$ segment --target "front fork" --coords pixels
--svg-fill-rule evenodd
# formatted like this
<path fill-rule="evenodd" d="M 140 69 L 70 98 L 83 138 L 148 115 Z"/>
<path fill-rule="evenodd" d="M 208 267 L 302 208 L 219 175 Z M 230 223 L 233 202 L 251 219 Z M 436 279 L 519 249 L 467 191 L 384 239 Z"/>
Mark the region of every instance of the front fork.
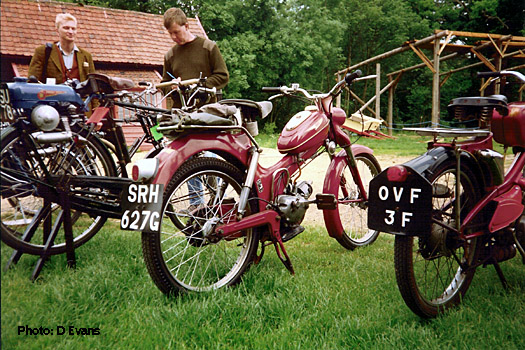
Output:
<path fill-rule="evenodd" d="M 368 194 L 365 189 L 358 169 L 356 160 L 350 145 L 343 147 L 346 153 L 346 157 L 348 165 L 354 181 L 358 187 L 359 190 L 365 202 L 368 201 Z M 346 186 L 343 187 L 342 183 L 341 188 L 346 199 L 350 195 L 346 191 Z"/>

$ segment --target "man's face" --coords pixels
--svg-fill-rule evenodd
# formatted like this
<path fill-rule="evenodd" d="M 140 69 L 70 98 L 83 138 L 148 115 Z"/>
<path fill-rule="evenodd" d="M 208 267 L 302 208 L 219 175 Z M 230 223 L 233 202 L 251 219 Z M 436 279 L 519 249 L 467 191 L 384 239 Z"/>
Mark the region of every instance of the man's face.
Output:
<path fill-rule="evenodd" d="M 58 28 L 58 32 L 60 40 L 61 41 L 65 41 L 74 42 L 76 38 L 76 34 L 77 30 L 76 24 L 74 21 L 68 20 L 70 21 L 65 21 L 60 24 Z"/>
<path fill-rule="evenodd" d="M 188 24 L 182 25 L 183 26 L 176 24 L 178 23 L 173 23 L 168 29 L 169 34 L 173 41 L 179 45 L 183 45 L 190 41 L 193 37 L 190 32 Z"/>

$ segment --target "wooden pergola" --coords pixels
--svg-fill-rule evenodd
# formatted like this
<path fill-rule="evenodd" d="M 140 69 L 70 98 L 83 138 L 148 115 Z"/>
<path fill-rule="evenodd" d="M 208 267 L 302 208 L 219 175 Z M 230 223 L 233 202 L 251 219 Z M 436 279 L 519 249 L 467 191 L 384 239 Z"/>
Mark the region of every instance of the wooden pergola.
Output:
<path fill-rule="evenodd" d="M 441 30 L 435 30 L 434 34 L 423 39 L 405 42 L 402 46 L 390 51 L 371 58 L 337 72 L 338 78 L 347 73 L 367 64 L 376 63 L 376 94 L 366 102 L 350 90 L 350 95 L 363 105 L 358 111 L 369 110 L 377 119 L 383 119 L 380 115 L 380 95 L 389 90 L 387 123 L 390 135 L 392 134 L 394 89 L 405 72 L 426 67 L 433 73 L 432 88 L 432 116 L 431 120 L 432 126 L 437 126 L 439 122 L 440 108 L 440 88 L 453 73 L 477 66 L 485 66 L 486 70 L 497 71 L 501 70 L 504 65 L 504 60 L 511 57 L 525 59 L 525 37 L 508 35 L 457 31 Z M 413 51 L 422 61 L 422 63 L 393 72 L 387 73 L 388 84 L 381 89 L 381 69 L 379 61 L 392 56 L 409 50 Z M 440 72 L 440 62 L 461 56 L 471 54 L 478 58 L 479 62 L 445 72 Z M 481 39 L 475 45 L 457 44 L 451 41 L 463 42 L 461 38 L 474 38 Z M 433 55 L 431 60 L 421 49 L 430 49 Z M 517 66 L 505 68 L 514 70 L 524 68 L 525 64 L 521 64 Z M 494 58 L 486 58 L 487 52 L 495 53 Z M 368 106 L 375 101 L 375 111 Z M 499 84 L 495 88 L 495 93 L 499 93 Z M 481 95 L 487 84 L 482 84 Z M 520 88 L 520 100 L 521 92 L 525 85 Z M 449 53 L 443 57 L 443 53 Z"/>

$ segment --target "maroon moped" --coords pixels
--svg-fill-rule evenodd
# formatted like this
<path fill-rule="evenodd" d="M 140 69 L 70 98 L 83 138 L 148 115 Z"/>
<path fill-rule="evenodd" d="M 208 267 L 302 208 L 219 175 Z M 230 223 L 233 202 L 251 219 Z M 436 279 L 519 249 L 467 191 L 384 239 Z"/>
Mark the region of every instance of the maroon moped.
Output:
<path fill-rule="evenodd" d="M 322 210 L 328 234 L 348 249 L 371 244 L 376 238 L 379 232 L 367 228 L 368 188 L 369 180 L 380 172 L 380 167 L 370 148 L 351 143 L 350 136 L 341 128 L 347 116 L 342 109 L 333 106 L 333 102 L 344 87 L 359 79 L 361 71 L 355 71 L 337 83 L 328 93 L 311 94 L 297 85 L 263 88 L 264 91 L 286 96 L 301 95 L 312 104 L 289 120 L 279 137 L 277 147 L 283 157 L 274 165 L 264 168 L 259 162 L 259 156 L 263 151 L 254 138 L 256 120 L 267 116 L 273 107 L 271 101 L 224 100 L 197 113 L 183 113 L 171 123 L 161 123 L 158 130 L 174 140 L 157 157 L 158 167 L 150 160 L 135 163 L 133 172 L 136 179 L 153 179 L 152 183 L 165 185 L 157 230 L 142 233 L 143 254 L 151 277 L 162 292 L 169 294 L 190 291 L 207 291 L 236 284 L 252 262 L 260 262 L 266 245 L 274 245 L 279 258 L 293 274 L 293 266 L 283 243 L 291 239 L 304 230 L 301 224 L 310 205 L 315 204 Z M 311 182 L 299 180 L 305 166 L 326 151 L 331 159 L 323 185 L 323 192 L 310 198 L 313 192 Z M 222 105 L 226 110 L 220 117 L 210 112 L 210 108 L 221 109 Z"/>
<path fill-rule="evenodd" d="M 407 306 L 417 315 L 427 318 L 435 317 L 442 311 L 459 303 L 466 292 L 478 267 L 493 264 L 505 288 L 508 284 L 498 263 L 513 258 L 519 250 L 525 264 L 525 212 L 525 102 L 507 103 L 506 97 L 500 94 L 484 97 L 466 97 L 454 99 L 448 107 L 448 112 L 461 120 L 477 119 L 480 126 L 476 129 L 412 128 L 417 134 L 434 137 L 425 154 L 404 164 L 389 167 L 370 182 L 369 228 L 395 234 L 395 268 L 398 287 Z M 513 163 L 504 172 L 504 156 L 493 150 L 493 140 L 512 150 L 514 155 Z M 486 77 L 514 77 L 525 84 L 525 76 L 518 72 L 510 71 L 478 73 Z"/>

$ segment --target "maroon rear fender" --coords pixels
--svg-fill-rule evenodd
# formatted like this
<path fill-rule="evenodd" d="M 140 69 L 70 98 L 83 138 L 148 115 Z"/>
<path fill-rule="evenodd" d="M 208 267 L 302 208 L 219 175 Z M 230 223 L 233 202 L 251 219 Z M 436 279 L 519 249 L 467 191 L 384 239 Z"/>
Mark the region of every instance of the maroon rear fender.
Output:
<path fill-rule="evenodd" d="M 323 189 L 323 194 L 333 194 L 337 197 L 339 189 L 339 186 L 344 168 L 346 164 L 346 154 L 345 150 L 342 150 L 334 157 L 327 170 L 324 182 Z M 326 228 L 330 237 L 339 238 L 343 235 L 344 229 L 340 219 L 339 206 L 332 210 L 323 210 L 323 214 Z M 361 154 L 373 154 L 373 150 L 365 146 L 356 144 L 351 146 L 351 149 L 354 156 Z"/>
<path fill-rule="evenodd" d="M 208 134 L 191 134 L 179 138 L 173 141 L 156 156 L 159 160 L 159 169 L 156 177 L 152 183 L 166 185 L 179 167 L 191 157 L 200 152 L 205 151 L 221 154 L 227 153 L 236 158 L 243 164 L 247 165 L 249 157 L 249 150 L 252 146 L 248 137 L 243 134 L 234 135 L 226 133 L 216 134 L 210 133 Z"/>

